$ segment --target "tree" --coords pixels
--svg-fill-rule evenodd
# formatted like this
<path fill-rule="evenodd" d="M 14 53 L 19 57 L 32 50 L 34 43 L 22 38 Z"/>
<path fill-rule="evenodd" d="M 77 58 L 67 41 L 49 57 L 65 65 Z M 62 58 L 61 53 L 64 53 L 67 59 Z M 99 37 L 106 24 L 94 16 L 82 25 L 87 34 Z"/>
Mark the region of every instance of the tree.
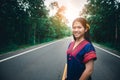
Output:
<path fill-rule="evenodd" d="M 1 36 L 0 43 L 0 52 L 8 51 L 14 49 L 21 47 L 19 46 L 28 45 L 32 45 L 43 42 L 51 40 L 58 38 L 64 37 L 67 33 L 69 34 L 66 30 L 68 31 L 68 27 L 67 29 L 66 25 L 59 16 L 63 15 L 59 13 L 58 13 L 54 16 L 53 17 L 49 17 L 48 12 L 49 11 L 44 4 L 44 0 L 9 0 L 1 0 L 0 3 L 0 29 L 0 38 Z M 62 12 L 60 9 L 58 12 Z"/>
<path fill-rule="evenodd" d="M 18 2 L 14 0 L 1 0 L 0 3 L 0 24 L 1 22 L 0 27 L 1 25 L 0 29 L 1 27 L 0 32 L 0 38 L 1 36 L 0 45 L 1 43 L 0 48 L 0 50 L 7 48 L 16 48 L 16 45 L 23 44 L 21 43 L 26 43 L 25 39 L 26 40 L 25 30 L 27 26 L 24 25 L 27 25 L 25 20 L 24 22 L 23 19 L 28 19 L 27 14 L 27 13 L 20 9 Z M 24 28 L 21 28 L 22 27 Z"/>
<path fill-rule="evenodd" d="M 119 31 L 118 27 L 120 18 L 119 15 L 120 17 L 119 12 L 119 2 L 118 2 L 114 0 L 88 0 L 88 4 L 85 7 L 86 11 L 83 13 L 86 13 L 88 15 L 87 18 L 90 24 L 91 24 L 91 29 L 92 27 L 91 31 L 93 39 L 98 42 L 106 42 L 111 44 L 115 46 L 117 45 L 114 45 L 115 43 L 120 44 L 118 41 L 118 37 L 116 36 L 119 34 L 118 31 L 119 33 L 118 29 Z"/>

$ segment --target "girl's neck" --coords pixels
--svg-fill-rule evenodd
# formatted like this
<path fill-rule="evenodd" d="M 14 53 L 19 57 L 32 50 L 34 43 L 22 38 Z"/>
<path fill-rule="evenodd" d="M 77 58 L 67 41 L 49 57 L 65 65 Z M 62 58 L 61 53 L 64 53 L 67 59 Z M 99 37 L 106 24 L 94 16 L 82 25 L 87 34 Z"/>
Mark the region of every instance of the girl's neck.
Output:
<path fill-rule="evenodd" d="M 84 40 L 86 39 L 83 38 L 78 38 L 80 39 L 76 39 L 75 42 L 73 49 L 73 50 Z"/>
<path fill-rule="evenodd" d="M 78 40 L 77 38 L 75 42 L 79 42 L 77 43 L 84 41 L 82 40 L 86 40 L 83 38 L 79 38 Z"/>

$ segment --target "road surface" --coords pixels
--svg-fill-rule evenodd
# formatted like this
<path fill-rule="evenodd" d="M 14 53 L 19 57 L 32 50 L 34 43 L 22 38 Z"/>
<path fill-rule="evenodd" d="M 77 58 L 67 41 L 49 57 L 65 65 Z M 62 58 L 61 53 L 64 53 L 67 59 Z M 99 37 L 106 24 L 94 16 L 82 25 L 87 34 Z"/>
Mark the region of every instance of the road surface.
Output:
<path fill-rule="evenodd" d="M 67 47 L 71 40 L 71 38 L 65 38 L 60 40 L 59 40 L 49 43 L 35 47 L 31 48 L 27 50 L 23 50 L 14 52 L 11 54 L 0 55 L 0 80 L 61 80 L 64 71 L 64 67 L 66 62 L 66 51 Z M 97 59 L 95 62 L 94 71 L 92 77 L 93 80 L 120 80 L 120 57 L 118 56 L 109 54 L 109 52 L 105 51 L 100 48 L 96 46 L 97 58 Z"/>

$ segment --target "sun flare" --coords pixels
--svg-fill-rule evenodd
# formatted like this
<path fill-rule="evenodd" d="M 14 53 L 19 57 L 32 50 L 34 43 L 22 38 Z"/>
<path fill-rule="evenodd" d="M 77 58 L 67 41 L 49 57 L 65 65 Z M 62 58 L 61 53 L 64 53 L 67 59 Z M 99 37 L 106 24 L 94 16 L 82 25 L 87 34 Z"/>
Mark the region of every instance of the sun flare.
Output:
<path fill-rule="evenodd" d="M 81 6 L 78 8 L 77 8 L 72 5 L 66 5 L 65 8 L 66 6 L 66 10 L 64 15 L 68 20 L 68 26 L 71 26 L 72 23 L 75 18 L 79 16 L 80 12 L 81 11 L 83 6 Z"/>
<path fill-rule="evenodd" d="M 85 3 L 86 5 L 87 0 L 56 0 L 58 3 L 60 8 L 60 6 L 65 6 L 66 9 L 64 15 L 66 18 L 68 23 L 66 24 L 71 27 L 71 25 L 74 19 L 79 16 L 80 12 L 80 10 L 81 12 L 84 5 Z M 53 10 L 54 9 L 50 9 L 50 14 L 49 12 L 50 16 L 52 16 L 56 13 L 57 9 Z M 45 0 L 45 4 L 49 7 L 49 4 L 52 2 L 54 2 L 54 0 Z"/>

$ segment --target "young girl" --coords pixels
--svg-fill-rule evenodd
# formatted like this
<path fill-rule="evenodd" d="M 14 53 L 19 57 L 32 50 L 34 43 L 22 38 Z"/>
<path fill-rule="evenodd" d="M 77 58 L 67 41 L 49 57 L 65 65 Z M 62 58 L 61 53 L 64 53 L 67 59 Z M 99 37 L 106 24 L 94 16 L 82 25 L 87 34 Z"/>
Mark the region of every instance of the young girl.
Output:
<path fill-rule="evenodd" d="M 93 71 L 94 65 L 94 60 L 96 59 L 96 55 L 95 50 L 89 38 L 89 33 L 90 27 L 87 22 L 84 18 L 78 18 L 74 20 L 72 26 L 72 30 L 74 41 L 71 42 L 68 48 L 67 53 L 67 76 L 66 80 L 91 80 L 90 77 Z"/>

